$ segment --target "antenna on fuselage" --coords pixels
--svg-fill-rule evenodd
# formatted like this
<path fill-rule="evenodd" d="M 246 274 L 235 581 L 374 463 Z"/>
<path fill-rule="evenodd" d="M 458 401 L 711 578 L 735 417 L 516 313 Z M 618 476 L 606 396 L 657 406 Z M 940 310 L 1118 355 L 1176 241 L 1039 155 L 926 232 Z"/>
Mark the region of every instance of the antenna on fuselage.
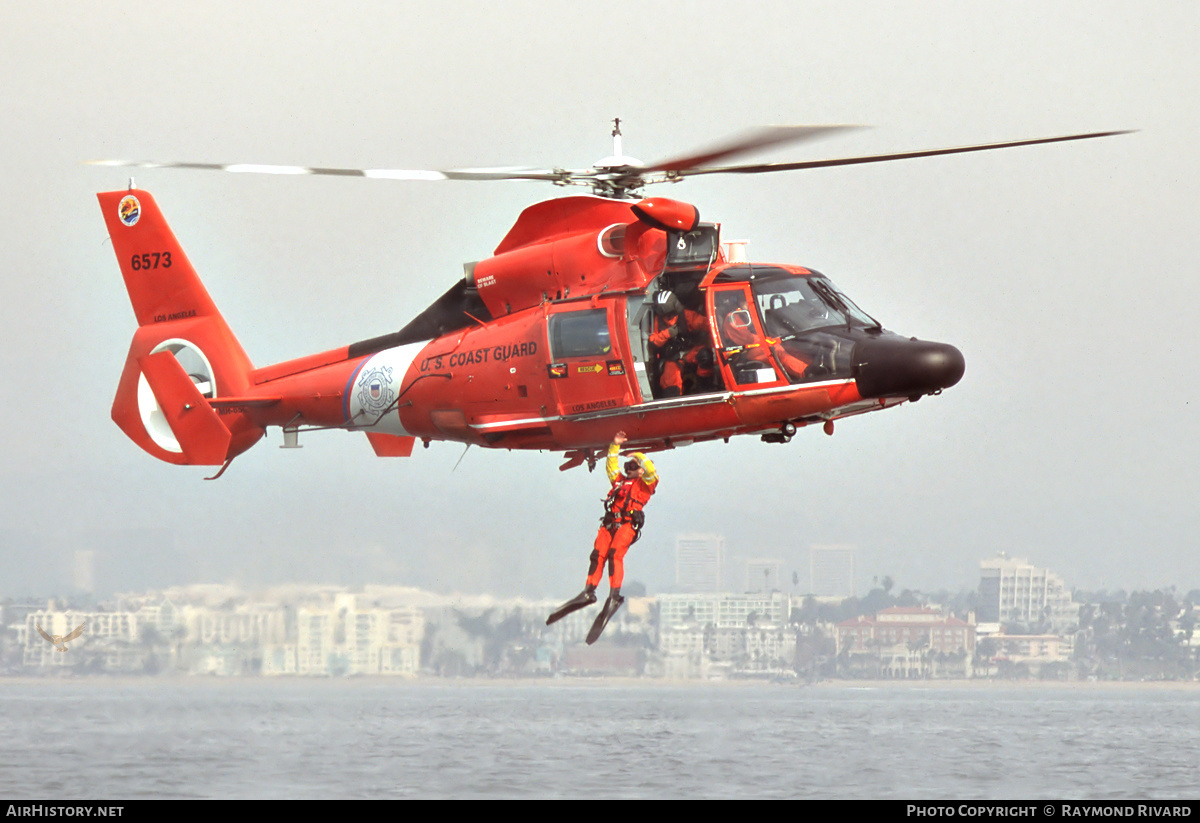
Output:
<path fill-rule="evenodd" d="M 469 450 L 471 444 L 468 443 L 462 454 L 456 463 L 453 469 L 452 468 L 452 473 L 456 471 L 459 466 Z"/>

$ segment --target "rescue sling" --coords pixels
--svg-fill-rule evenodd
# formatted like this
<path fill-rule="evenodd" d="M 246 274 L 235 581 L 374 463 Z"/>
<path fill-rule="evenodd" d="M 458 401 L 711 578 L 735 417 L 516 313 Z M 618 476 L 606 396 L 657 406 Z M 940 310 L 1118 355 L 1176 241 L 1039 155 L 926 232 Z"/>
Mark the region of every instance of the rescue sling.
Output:
<path fill-rule="evenodd" d="M 634 531 L 634 538 L 630 545 L 634 544 L 640 538 L 641 530 L 644 524 L 644 513 L 640 508 L 636 509 L 631 508 L 635 503 L 632 493 L 636 479 L 625 479 L 612 486 L 605 500 L 605 512 L 601 520 L 603 526 L 613 535 L 622 524 L 628 523 Z"/>

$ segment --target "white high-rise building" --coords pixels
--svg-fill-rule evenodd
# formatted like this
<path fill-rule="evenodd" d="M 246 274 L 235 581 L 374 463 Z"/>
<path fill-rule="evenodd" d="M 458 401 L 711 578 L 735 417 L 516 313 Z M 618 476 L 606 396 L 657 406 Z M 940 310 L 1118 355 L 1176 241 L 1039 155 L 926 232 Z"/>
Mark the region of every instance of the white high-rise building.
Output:
<path fill-rule="evenodd" d="M 682 592 L 722 592 L 722 568 L 724 560 L 724 538 L 718 535 L 704 534 L 676 535 L 676 585 Z"/>
<path fill-rule="evenodd" d="M 977 616 L 978 623 L 1015 623 L 1029 628 L 1048 622 L 1053 632 L 1063 630 L 1078 621 L 1078 608 L 1062 580 L 1049 570 L 1033 567 L 1025 558 L 1011 558 L 1002 553 L 993 558 L 981 561 L 981 572 Z"/>

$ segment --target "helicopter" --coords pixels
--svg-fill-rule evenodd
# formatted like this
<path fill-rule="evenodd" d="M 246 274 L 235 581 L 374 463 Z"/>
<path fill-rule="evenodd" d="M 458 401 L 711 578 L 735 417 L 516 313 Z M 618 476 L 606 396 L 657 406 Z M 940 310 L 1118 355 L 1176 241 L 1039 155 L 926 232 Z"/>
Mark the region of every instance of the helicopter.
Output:
<path fill-rule="evenodd" d="M 596 464 L 617 429 L 628 433 L 627 450 L 650 452 L 748 434 L 772 443 L 788 443 L 800 428 L 816 424 L 832 435 L 835 421 L 939 394 L 958 383 L 965 371 L 964 355 L 952 345 L 906 337 L 886 330 L 822 273 L 801 265 L 749 262 L 743 243 L 722 241 L 719 223 L 703 222 L 694 204 L 642 193 L 647 186 L 708 174 L 754 174 L 880 162 L 1095 138 L 1127 133 L 1111 131 L 879 155 L 785 163 L 715 165 L 745 152 L 826 136 L 849 126 L 777 126 L 753 130 L 711 147 L 647 165 L 623 154 L 619 118 L 612 131 L 613 154 L 584 169 L 514 167 L 452 170 L 357 169 L 108 160 L 95 165 L 346 176 L 398 180 L 530 180 L 591 188 L 591 193 L 546 200 L 525 209 L 489 258 L 464 265 L 464 276 L 402 329 L 338 348 L 256 368 L 221 315 L 150 192 L 133 187 L 96 195 L 138 322 L 113 402 L 112 419 L 141 449 L 170 464 L 221 466 L 214 479 L 274 426 L 282 430 L 284 448 L 298 447 L 300 433 L 332 429 L 364 433 L 377 456 L 410 457 L 417 442 L 450 441 L 488 448 L 563 451 L 562 469 Z"/>

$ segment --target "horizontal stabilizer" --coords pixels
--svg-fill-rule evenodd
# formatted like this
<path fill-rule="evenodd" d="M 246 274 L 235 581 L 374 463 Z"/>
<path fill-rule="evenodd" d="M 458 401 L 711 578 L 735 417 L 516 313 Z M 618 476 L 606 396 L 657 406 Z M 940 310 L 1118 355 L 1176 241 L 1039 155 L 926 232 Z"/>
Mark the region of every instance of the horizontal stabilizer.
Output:
<path fill-rule="evenodd" d="M 377 456 L 384 457 L 410 457 L 413 450 L 416 438 L 412 436 L 394 435 L 376 432 L 368 432 L 367 437 Z"/>
<path fill-rule="evenodd" d="M 184 454 L 187 463 L 195 465 L 222 465 L 226 461 L 232 434 L 212 408 L 172 353 L 163 351 L 138 358 L 138 364 Z"/>

